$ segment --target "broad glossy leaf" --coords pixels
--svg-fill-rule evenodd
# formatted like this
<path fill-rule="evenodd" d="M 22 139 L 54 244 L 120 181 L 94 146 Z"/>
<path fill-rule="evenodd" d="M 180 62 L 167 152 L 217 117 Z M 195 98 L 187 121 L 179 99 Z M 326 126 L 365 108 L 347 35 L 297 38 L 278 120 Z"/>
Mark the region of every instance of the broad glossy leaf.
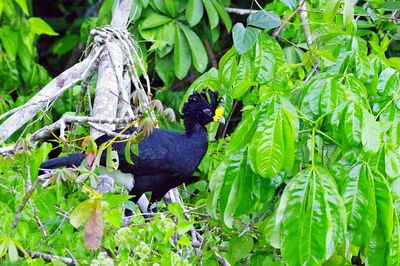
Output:
<path fill-rule="evenodd" d="M 72 212 L 70 216 L 70 222 L 75 228 L 79 228 L 81 225 L 85 224 L 89 217 L 94 204 L 93 200 L 86 200 L 82 202 L 72 211 Z"/>
<path fill-rule="evenodd" d="M 253 238 L 249 236 L 245 235 L 243 236 L 235 236 L 230 239 L 229 244 L 229 258 L 230 258 L 233 265 L 240 260 L 250 254 L 251 251 L 253 247 Z"/>
<path fill-rule="evenodd" d="M 146 11 L 147 15 L 144 20 L 140 23 L 140 26 L 139 26 L 141 30 L 149 29 L 161 26 L 162 25 L 166 24 L 172 21 L 172 19 L 171 18 L 160 14 L 155 12 L 149 11 L 151 12 L 147 12 Z"/>
<path fill-rule="evenodd" d="M 282 120 L 282 116 L 281 112 L 275 112 L 270 116 L 260 123 L 262 123 L 262 130 L 263 134 L 259 137 L 261 138 L 256 140 L 258 144 L 256 161 L 259 174 L 264 177 L 272 178 L 274 176 L 279 173 L 283 166 L 285 159 L 284 155 L 285 147 L 283 135 Z"/>
<path fill-rule="evenodd" d="M 325 22 L 330 23 L 331 23 L 337 14 L 340 4 L 341 1 L 339 0 L 326 0 L 325 3 L 325 5 L 323 7 L 323 15 Z"/>
<path fill-rule="evenodd" d="M 18 251 L 16 246 L 13 240 L 11 239 L 9 239 L 8 244 L 8 254 L 10 262 L 16 262 L 18 259 Z"/>
<path fill-rule="evenodd" d="M 394 214 L 394 218 L 393 223 L 394 227 L 392 240 L 391 241 L 389 245 L 390 252 L 389 259 L 389 265 L 399 265 L 400 263 L 400 225 L 398 212 L 395 208 Z"/>
<path fill-rule="evenodd" d="M 228 32 L 230 32 L 230 31 L 232 27 L 232 22 L 229 16 L 229 15 L 225 9 L 223 5 L 220 1 L 221 0 L 211 0 L 218 14 L 222 20 Z"/>
<path fill-rule="evenodd" d="M 178 14 L 180 7 L 180 5 L 181 1 L 164 1 L 165 7 L 168 13 L 171 17 L 176 17 L 177 13 Z"/>
<path fill-rule="evenodd" d="M 224 56 L 220 59 L 219 64 L 219 71 L 218 69 L 219 78 L 228 89 L 233 83 L 236 79 L 237 67 L 238 69 L 237 62 L 237 54 L 235 49 L 231 48 L 228 52 L 226 52 Z"/>
<path fill-rule="evenodd" d="M 234 45 L 236 49 L 239 54 L 243 54 L 244 53 L 253 47 L 257 40 L 257 36 L 258 34 L 256 29 L 251 27 L 249 27 L 245 28 L 242 23 L 236 23 L 232 30 L 232 33 Z"/>
<path fill-rule="evenodd" d="M 295 158 L 295 140 L 296 132 L 294 124 L 295 117 L 289 111 L 283 110 L 282 111 L 282 130 L 284 142 L 285 150 L 284 152 L 285 156 L 284 165 L 283 163 L 282 170 L 284 171 L 288 171 L 292 170 Z"/>
<path fill-rule="evenodd" d="M 211 1 L 212 0 L 203 0 L 204 6 L 206 10 L 208 17 L 210 25 L 211 30 L 212 29 L 218 26 L 219 20 L 218 14 L 217 11 Z"/>
<path fill-rule="evenodd" d="M 391 68 L 386 68 L 380 73 L 378 81 L 377 88 L 378 93 L 382 95 L 384 94 L 388 95 L 389 94 L 395 89 L 394 86 L 396 82 L 397 78 L 397 72 L 395 69 Z"/>
<path fill-rule="evenodd" d="M 226 150 L 227 154 L 235 154 L 239 152 L 239 150 L 247 145 L 251 139 L 257 127 L 257 115 L 258 115 L 256 111 L 253 111 L 245 117 L 240 123 L 231 137 L 231 140 Z"/>
<path fill-rule="evenodd" d="M 182 30 L 185 35 L 191 51 L 192 58 L 192 62 L 196 70 L 201 73 L 204 71 L 207 66 L 208 62 L 208 57 L 205 49 L 203 44 L 200 39 L 195 32 L 194 32 L 188 27 L 182 24 L 179 24 L 179 26 Z"/>
<path fill-rule="evenodd" d="M 31 31 L 36 34 L 41 35 L 39 34 L 44 34 L 52 36 L 56 36 L 59 34 L 53 30 L 43 19 L 36 17 L 32 17 L 28 19 Z"/>
<path fill-rule="evenodd" d="M 277 210 L 273 219 L 273 233 L 270 237 L 271 244 L 276 248 L 281 248 L 283 257 L 288 265 L 321 265 L 333 252 L 337 246 L 342 243 L 345 236 L 345 211 L 344 207 L 333 180 L 327 171 L 319 168 L 304 170 L 290 180 L 285 189 L 282 196 Z M 338 222 L 334 227 L 332 220 Z M 293 254 L 299 254 L 294 257 Z"/>
<path fill-rule="evenodd" d="M 242 97 L 248 91 L 249 87 L 253 85 L 254 81 L 253 65 L 254 61 L 254 54 L 253 50 L 250 50 L 240 56 L 239 63 L 237 67 L 237 70 L 236 77 L 234 80 L 233 87 L 230 93 L 231 94 L 233 98 L 238 99 Z"/>
<path fill-rule="evenodd" d="M 350 32 L 351 32 L 355 31 L 357 27 L 356 24 L 354 17 L 354 9 L 353 2 L 350 0 L 344 0 L 343 20 L 343 21 L 347 31 Z"/>
<path fill-rule="evenodd" d="M 201 19 L 203 16 L 203 12 L 204 12 L 202 0 L 188 0 L 188 2 L 186 8 L 186 17 L 188 22 L 191 27 L 195 26 Z"/>
<path fill-rule="evenodd" d="M 376 222 L 377 215 L 376 210 L 375 194 L 373 177 L 368 166 L 360 162 L 351 169 L 346 178 L 343 187 L 342 197 L 346 208 L 348 221 L 348 231 L 351 244 L 358 246 L 364 246 L 369 244 Z"/>
<path fill-rule="evenodd" d="M 352 145 L 357 145 L 361 143 L 362 125 L 363 117 L 363 113 L 361 107 L 357 104 L 353 102 L 348 105 L 348 106 L 346 111 L 344 115 L 344 127 L 346 139 L 347 142 Z"/>
<path fill-rule="evenodd" d="M 207 199 L 207 211 L 212 217 L 216 219 L 217 217 L 217 205 L 219 197 L 220 192 L 224 181 L 224 177 L 228 166 L 230 162 L 229 158 L 227 158 L 221 162 L 211 175 L 209 179 L 209 186 L 210 192 Z"/>
<path fill-rule="evenodd" d="M 161 58 L 157 55 L 155 59 L 155 68 L 158 75 L 161 79 L 166 85 L 171 85 L 175 77 L 174 70 L 171 66 L 172 66 L 174 62 L 172 53 L 171 53 Z"/>
<path fill-rule="evenodd" d="M 272 29 L 277 27 L 281 25 L 280 19 L 278 15 L 277 16 L 274 12 L 262 10 L 261 11 L 255 12 L 248 16 L 247 21 L 247 25 L 249 25 L 257 27 L 263 29 Z"/>
<path fill-rule="evenodd" d="M 368 246 L 366 254 L 365 263 L 367 265 L 391 265 L 388 262 L 389 249 L 389 245 L 382 236 L 382 233 L 379 227 L 376 227 L 372 236 L 372 238 Z"/>
<path fill-rule="evenodd" d="M 355 64 L 357 77 L 360 81 L 365 82 L 367 82 L 370 75 L 371 69 L 370 61 L 368 57 L 367 56 L 368 50 L 366 41 L 360 38 L 354 36 L 353 40 L 353 47 L 356 51 L 355 58 Z M 357 43 L 356 47 L 354 47 L 354 42 L 358 42 Z"/>
<path fill-rule="evenodd" d="M 256 80 L 261 84 L 273 84 L 275 80 L 279 80 L 282 75 L 278 70 L 285 62 L 284 54 L 279 44 L 271 37 L 265 32 L 259 34 L 256 46 L 255 61 L 255 70 Z"/>
<path fill-rule="evenodd" d="M 363 114 L 362 135 L 361 133 L 362 143 L 365 151 L 367 152 L 371 152 L 375 153 L 378 152 L 381 146 L 382 136 L 381 128 L 379 124 L 375 119 L 376 118 L 367 111 L 369 110 L 363 109 Z"/>
<path fill-rule="evenodd" d="M 383 238 L 385 242 L 390 242 L 392 238 L 393 226 L 393 214 L 394 210 L 392 194 L 387 181 L 383 175 L 377 171 L 370 172 L 373 176 L 374 180 L 375 196 L 377 212 L 377 225 Z"/>
<path fill-rule="evenodd" d="M 19 37 L 18 33 L 11 29 L 11 27 L 7 26 L 4 26 L 0 27 L 0 39 L 2 43 L 2 45 L 6 53 L 11 59 L 15 59 L 19 48 Z"/>
<path fill-rule="evenodd" d="M 179 79 L 183 79 L 187 74 L 190 68 L 191 62 L 191 54 L 189 45 L 183 33 L 179 28 L 177 25 L 174 44 L 174 70 L 175 74 Z"/>
<path fill-rule="evenodd" d="M 226 225 L 230 228 L 232 228 L 233 217 L 235 213 L 237 208 L 242 200 L 247 200 L 240 197 L 243 196 L 238 194 L 240 187 L 243 183 L 243 179 L 251 179 L 253 173 L 249 168 L 247 164 L 247 151 L 241 153 L 242 156 L 236 156 L 230 161 L 230 165 L 227 169 L 225 174 L 224 183 L 224 187 L 221 191 L 221 212 L 223 212 L 223 218 Z M 239 162 L 235 161 L 239 158 Z M 231 167 L 232 164 L 236 167 Z M 226 201 L 223 199 L 227 198 Z M 251 196 L 250 194 L 246 196 Z"/>
<path fill-rule="evenodd" d="M 29 10 L 27 0 L 16 0 L 15 2 L 19 5 L 21 9 L 25 14 L 29 16 Z"/>
<path fill-rule="evenodd" d="M 400 174 L 400 168 L 399 170 L 400 162 L 400 156 L 399 154 L 393 146 L 389 143 L 388 142 L 385 146 L 385 151 L 384 149 L 385 155 L 385 172 L 389 177 L 394 178 L 398 178 Z"/>

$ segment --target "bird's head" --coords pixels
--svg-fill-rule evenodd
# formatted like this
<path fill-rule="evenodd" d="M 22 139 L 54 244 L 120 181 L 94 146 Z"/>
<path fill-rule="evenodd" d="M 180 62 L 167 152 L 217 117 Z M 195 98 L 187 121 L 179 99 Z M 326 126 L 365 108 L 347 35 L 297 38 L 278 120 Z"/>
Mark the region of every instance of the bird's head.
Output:
<path fill-rule="evenodd" d="M 183 116 L 184 116 L 186 129 L 191 125 L 198 124 L 204 126 L 213 121 L 217 122 L 224 123 L 225 121 L 223 117 L 223 110 L 218 106 L 221 101 L 221 98 L 218 98 L 218 91 L 204 90 L 201 92 L 194 91 L 189 97 L 182 110 Z"/>

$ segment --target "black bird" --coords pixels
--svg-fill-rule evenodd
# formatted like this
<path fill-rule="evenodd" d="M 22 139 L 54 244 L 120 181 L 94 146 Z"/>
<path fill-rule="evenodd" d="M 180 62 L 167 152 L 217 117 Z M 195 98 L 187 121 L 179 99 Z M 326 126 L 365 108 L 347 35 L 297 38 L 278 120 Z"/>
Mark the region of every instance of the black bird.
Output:
<path fill-rule="evenodd" d="M 115 180 L 129 189 L 129 194 L 136 196 L 132 199 L 135 203 L 144 192 L 152 192 L 150 203 L 158 202 L 171 189 L 185 183 L 191 183 L 197 180 L 193 175 L 205 154 L 208 147 L 208 140 L 206 126 L 210 122 L 215 121 L 224 122 L 222 115 L 222 109 L 218 108 L 219 101 L 218 92 L 214 92 L 210 90 L 204 90 L 200 93 L 196 91 L 190 95 L 182 110 L 184 118 L 185 132 L 181 132 L 159 129 L 154 129 L 153 133 L 139 142 L 138 147 L 139 152 L 137 156 L 131 153 L 131 157 L 134 164 L 129 164 L 126 160 L 124 151 L 126 143 L 122 142 L 112 144 L 113 149 L 118 152 L 119 160 L 118 170 L 124 174 L 126 174 L 118 177 L 114 174 Z M 48 169 L 52 169 L 64 166 L 67 167 L 78 167 L 85 158 L 84 153 L 77 153 L 65 156 L 48 160 L 41 164 L 40 168 L 42 174 Z M 95 140 L 98 146 L 112 138 L 110 136 L 104 135 Z M 106 166 L 106 156 L 103 152 L 100 162 L 100 165 Z M 123 133 L 125 134 L 131 134 L 138 129 L 133 126 Z M 108 175 L 113 176 L 109 171 Z"/>

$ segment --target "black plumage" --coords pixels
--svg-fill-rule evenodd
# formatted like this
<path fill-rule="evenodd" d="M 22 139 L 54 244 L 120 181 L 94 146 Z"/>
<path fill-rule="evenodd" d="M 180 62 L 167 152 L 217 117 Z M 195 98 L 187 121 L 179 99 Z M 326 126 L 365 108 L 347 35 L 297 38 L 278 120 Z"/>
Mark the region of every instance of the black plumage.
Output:
<path fill-rule="evenodd" d="M 153 133 L 139 142 L 138 147 L 139 152 L 138 156 L 130 154 L 134 164 L 129 164 L 126 159 L 124 154 L 126 142 L 114 142 L 111 147 L 118 152 L 119 160 L 119 165 L 118 170 L 124 173 L 128 173 L 134 175 L 134 184 L 129 193 L 135 196 L 133 200 L 136 202 L 144 192 L 152 192 L 150 203 L 158 201 L 171 189 L 185 183 L 190 183 L 196 180 L 193 175 L 205 154 L 208 147 L 207 131 L 205 126 L 212 121 L 222 120 L 222 113 L 216 112 L 219 102 L 218 93 L 211 91 L 202 91 L 201 93 L 195 92 L 190 95 L 182 110 L 184 118 L 185 132 L 181 132 L 159 129 L 154 129 Z M 64 166 L 69 167 L 78 167 L 86 156 L 82 152 L 73 154 L 49 160 L 45 162 L 40 166 L 42 172 L 48 169 L 52 169 Z M 95 140 L 98 146 L 111 139 L 106 134 Z M 106 157 L 103 153 L 99 164 L 106 166 Z M 131 127 L 123 134 L 131 134 L 138 129 Z"/>

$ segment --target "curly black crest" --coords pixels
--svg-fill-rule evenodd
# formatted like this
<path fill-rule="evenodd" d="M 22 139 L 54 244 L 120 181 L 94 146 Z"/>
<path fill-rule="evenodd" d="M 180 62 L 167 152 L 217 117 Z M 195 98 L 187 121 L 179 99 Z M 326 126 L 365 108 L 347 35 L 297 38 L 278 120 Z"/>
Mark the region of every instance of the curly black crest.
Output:
<path fill-rule="evenodd" d="M 218 106 L 219 103 L 221 102 L 222 98 L 218 98 L 219 94 L 218 91 L 214 91 L 210 90 L 206 89 L 208 90 L 202 90 L 200 94 L 198 91 L 194 91 L 188 98 L 187 102 L 184 105 L 182 112 L 184 116 L 200 110 L 203 110 L 209 108 L 214 114 L 214 112 Z"/>

